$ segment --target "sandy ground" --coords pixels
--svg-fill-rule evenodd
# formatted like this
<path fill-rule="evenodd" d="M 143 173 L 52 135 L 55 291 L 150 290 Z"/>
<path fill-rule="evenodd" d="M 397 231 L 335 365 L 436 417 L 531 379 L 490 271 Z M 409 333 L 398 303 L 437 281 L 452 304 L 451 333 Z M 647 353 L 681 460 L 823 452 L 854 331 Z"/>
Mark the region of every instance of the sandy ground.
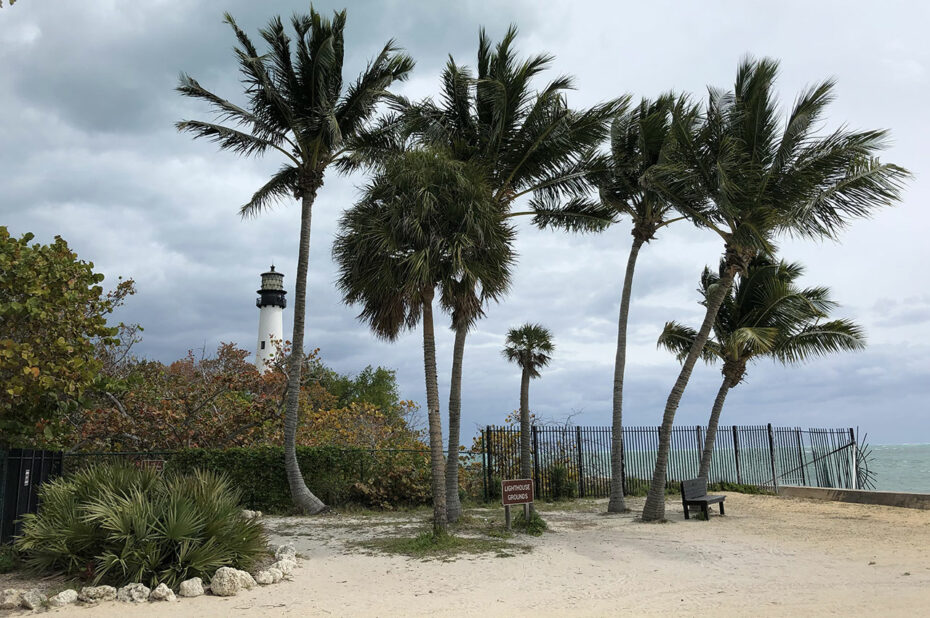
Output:
<path fill-rule="evenodd" d="M 565 507 L 546 507 L 543 513 L 552 530 L 540 537 L 515 537 L 514 542 L 530 544 L 533 550 L 510 557 L 466 556 L 450 561 L 423 561 L 395 555 L 373 554 L 350 544 L 356 539 L 415 532 L 427 519 L 424 512 L 378 516 L 327 515 L 321 518 L 267 518 L 273 542 L 293 542 L 306 560 L 290 582 L 244 592 L 233 598 L 201 597 L 166 606 L 109 603 L 93 608 L 77 607 L 53 610 L 54 615 L 91 617 L 165 616 L 499 616 L 698 615 L 855 615 L 910 616 L 930 614 L 930 511 L 777 497 L 728 494 L 726 517 L 712 516 L 710 521 L 683 520 L 680 503 L 669 502 L 666 524 L 642 524 L 633 519 L 643 500 L 631 499 L 632 515 L 604 516 L 605 501 L 579 501 Z M 500 516 L 499 509 L 475 512 L 477 516 Z"/>

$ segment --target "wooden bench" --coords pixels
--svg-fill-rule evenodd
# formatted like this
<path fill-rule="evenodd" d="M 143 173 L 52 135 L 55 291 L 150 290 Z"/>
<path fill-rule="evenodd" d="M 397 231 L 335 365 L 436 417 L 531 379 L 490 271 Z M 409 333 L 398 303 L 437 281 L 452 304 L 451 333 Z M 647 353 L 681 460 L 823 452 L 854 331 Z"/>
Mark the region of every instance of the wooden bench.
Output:
<path fill-rule="evenodd" d="M 721 516 L 725 514 L 724 507 L 725 496 L 715 495 L 707 495 L 707 483 L 706 479 L 699 478 L 683 481 L 681 484 L 682 501 L 685 519 L 690 519 L 689 508 L 690 505 L 700 506 L 705 519 L 709 519 L 709 505 L 715 503 L 719 503 L 720 513 Z"/>

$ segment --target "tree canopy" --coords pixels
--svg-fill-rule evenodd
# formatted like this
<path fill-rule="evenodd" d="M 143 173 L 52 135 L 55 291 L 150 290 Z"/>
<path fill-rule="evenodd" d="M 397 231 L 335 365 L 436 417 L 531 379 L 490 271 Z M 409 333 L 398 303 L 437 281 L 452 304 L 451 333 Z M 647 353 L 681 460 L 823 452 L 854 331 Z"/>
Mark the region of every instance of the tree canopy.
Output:
<path fill-rule="evenodd" d="M 6 227 L 0 227 L 0 406 L 0 442 L 33 444 L 38 440 L 53 440 L 64 428 L 63 421 L 68 410 L 79 406 L 87 388 L 95 381 L 102 364 L 94 355 L 97 341 L 112 339 L 117 333 L 117 328 L 108 325 L 107 319 L 125 294 L 131 293 L 132 281 L 125 281 L 113 293 L 105 294 L 100 284 L 105 276 L 95 272 L 93 263 L 80 260 L 59 235 L 51 244 L 29 243 L 35 237 L 28 232 L 19 238 L 12 237 Z"/>

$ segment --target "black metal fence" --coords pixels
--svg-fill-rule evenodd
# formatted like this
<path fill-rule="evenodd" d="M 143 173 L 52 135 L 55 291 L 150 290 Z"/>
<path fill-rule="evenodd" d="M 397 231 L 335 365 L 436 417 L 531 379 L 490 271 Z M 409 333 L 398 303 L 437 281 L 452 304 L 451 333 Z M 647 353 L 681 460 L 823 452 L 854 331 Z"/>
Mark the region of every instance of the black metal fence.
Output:
<path fill-rule="evenodd" d="M 780 484 L 826 487 L 861 488 L 866 475 L 861 473 L 855 433 L 851 428 L 803 429 L 796 427 L 774 427 L 769 424 L 756 426 L 720 426 L 717 431 L 708 479 L 710 483 L 734 483 L 774 489 Z M 538 496 L 544 498 L 580 496 L 603 497 L 609 495 L 611 443 L 611 427 L 533 426 L 531 443 L 533 472 Z M 659 438 L 659 426 L 629 426 L 623 428 L 622 452 L 624 492 L 628 495 L 642 494 L 647 490 L 655 467 Z M 500 479 L 519 478 L 520 447 L 519 428 L 489 426 L 482 432 L 484 481 L 488 494 L 493 495 Z M 669 483 L 697 477 L 706 434 L 704 426 L 679 426 L 672 429 L 667 478 Z"/>
<path fill-rule="evenodd" d="M 61 452 L 29 449 L 11 449 L 7 451 L 0 450 L 0 544 L 10 541 L 19 531 L 18 519 L 24 514 L 38 512 L 38 486 L 43 482 L 62 473 L 63 456 Z"/>

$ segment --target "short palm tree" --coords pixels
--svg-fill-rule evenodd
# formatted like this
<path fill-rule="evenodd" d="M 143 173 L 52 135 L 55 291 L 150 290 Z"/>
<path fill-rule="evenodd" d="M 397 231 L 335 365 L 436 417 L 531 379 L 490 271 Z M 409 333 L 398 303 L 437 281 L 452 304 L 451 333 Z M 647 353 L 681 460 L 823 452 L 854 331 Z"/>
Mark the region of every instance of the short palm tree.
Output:
<path fill-rule="evenodd" d="M 707 480 L 720 416 L 728 391 L 744 380 L 747 364 L 756 359 L 769 357 L 784 364 L 793 364 L 838 351 L 858 350 L 865 347 L 865 339 L 861 328 L 853 322 L 843 319 L 827 321 L 830 310 L 838 305 L 830 299 L 828 288 L 799 288 L 795 282 L 803 273 L 803 267 L 796 263 L 775 262 L 759 257 L 751 262 L 745 275 L 741 275 L 725 298 L 716 316 L 713 330 L 714 336 L 706 341 L 702 357 L 709 363 L 721 360 L 723 379 L 712 408 L 700 462 L 699 476 Z M 657 343 L 677 354 L 680 361 L 686 357 L 697 335 L 694 329 L 668 321 Z M 701 281 L 700 291 L 704 305 L 722 276 L 705 268 Z"/>
<path fill-rule="evenodd" d="M 665 95 L 655 100 L 642 99 L 640 104 L 618 115 L 611 125 L 610 140 L 610 156 L 603 170 L 596 170 L 593 174 L 605 212 L 612 215 L 612 222 L 630 218 L 632 241 L 624 277 L 620 303 L 613 389 L 613 408 L 611 454 L 611 479 L 608 512 L 624 512 L 626 508 L 623 492 L 622 455 L 622 414 L 623 386 L 626 356 L 626 337 L 633 278 L 637 257 L 642 246 L 654 239 L 660 229 L 684 217 L 670 217 L 675 212 L 669 201 L 662 195 L 645 187 L 640 180 L 653 166 L 664 162 L 673 146 L 671 127 L 673 113 L 696 113 L 684 97 L 677 99 L 672 95 Z"/>
<path fill-rule="evenodd" d="M 476 72 L 449 59 L 441 77 L 441 93 L 438 101 L 427 100 L 407 106 L 401 115 L 405 129 L 421 143 L 442 146 L 456 159 L 478 165 L 500 208 L 508 216 L 531 215 L 538 226 L 588 230 L 602 230 L 611 217 L 599 210 L 598 201 L 589 199 L 588 174 L 603 162 L 594 152 L 606 135 L 611 118 L 626 107 L 626 97 L 578 111 L 569 108 L 564 94 L 573 87 L 571 78 L 561 75 L 538 90 L 533 88 L 534 79 L 551 67 L 554 57 L 542 53 L 520 60 L 514 46 L 517 30 L 512 26 L 495 46 L 482 28 L 479 34 Z M 447 479 L 450 519 L 456 519 L 461 511 L 457 490 L 462 364 L 468 327 L 481 317 L 478 306 L 455 311 L 456 342 L 453 350 L 452 381 L 450 388 L 450 422 Z M 529 210 L 518 212 L 511 211 L 516 199 L 529 197 Z M 477 296 L 464 290 L 464 298 Z"/>
<path fill-rule="evenodd" d="M 844 126 L 826 135 L 817 135 L 818 121 L 832 98 L 833 82 L 828 80 L 801 93 L 785 122 L 780 121 L 774 91 L 778 63 L 769 59 L 755 60 L 748 58 L 741 62 L 732 93 L 711 89 L 703 119 L 679 114 L 673 123 L 675 159 L 652 168 L 643 178 L 648 187 L 664 195 L 682 215 L 718 234 L 724 242 L 724 267 L 718 284 L 708 298 L 705 317 L 667 400 L 660 430 L 656 465 L 643 513 L 644 521 L 664 520 L 666 472 L 674 416 L 693 369 L 706 343 L 717 313 L 737 273 L 744 273 L 754 256 L 774 254 L 776 237 L 783 234 L 814 238 L 833 238 L 855 218 L 863 217 L 897 201 L 908 171 L 895 165 L 881 163 L 875 156 L 887 143 L 887 131 L 848 131 Z"/>
<path fill-rule="evenodd" d="M 243 217 L 256 216 L 275 202 L 292 197 L 301 201 L 300 239 L 294 298 L 294 315 L 285 410 L 285 466 L 294 503 L 305 512 L 318 513 L 326 506 L 308 490 L 295 458 L 301 364 L 303 353 L 307 279 L 312 207 L 328 167 L 352 149 L 355 137 L 363 131 L 392 82 L 406 78 L 414 63 L 389 41 L 353 84 L 343 89 L 343 72 L 345 11 L 335 13 L 331 21 L 322 17 L 311 8 L 309 15 L 293 15 L 291 22 L 295 37 L 288 36 L 279 16 L 274 18 L 260 32 L 269 49 L 262 55 L 228 12 L 224 19 L 231 26 L 240 44 L 235 50 L 248 102 L 246 107 L 239 106 L 205 89 L 193 78 L 182 74 L 178 90 L 181 94 L 208 102 L 216 114 L 216 122 L 189 120 L 178 122 L 177 129 L 211 141 L 240 155 L 261 155 L 274 150 L 285 159 L 284 165 L 239 211 Z"/>
<path fill-rule="evenodd" d="M 452 306 L 462 280 L 482 291 L 473 301 L 480 304 L 507 288 L 512 257 L 513 230 L 506 224 L 480 172 L 471 165 L 450 159 L 434 150 L 412 150 L 391 156 L 384 161 L 358 204 L 344 214 L 332 253 L 340 271 L 338 282 L 346 303 L 362 305 L 360 316 L 377 335 L 393 341 L 403 329 L 422 323 L 425 378 L 431 454 L 434 534 L 444 533 L 447 525 L 445 476 L 434 336 L 433 301 L 438 288 L 442 306 Z"/>
<path fill-rule="evenodd" d="M 530 379 L 540 377 L 540 369 L 548 365 L 555 348 L 550 331 L 541 325 L 528 323 L 518 328 L 510 329 L 507 336 L 503 356 L 509 361 L 516 363 L 522 369 L 520 397 L 520 472 L 522 478 L 533 478 L 533 469 L 531 455 L 531 434 L 529 400 L 529 389 Z"/>

